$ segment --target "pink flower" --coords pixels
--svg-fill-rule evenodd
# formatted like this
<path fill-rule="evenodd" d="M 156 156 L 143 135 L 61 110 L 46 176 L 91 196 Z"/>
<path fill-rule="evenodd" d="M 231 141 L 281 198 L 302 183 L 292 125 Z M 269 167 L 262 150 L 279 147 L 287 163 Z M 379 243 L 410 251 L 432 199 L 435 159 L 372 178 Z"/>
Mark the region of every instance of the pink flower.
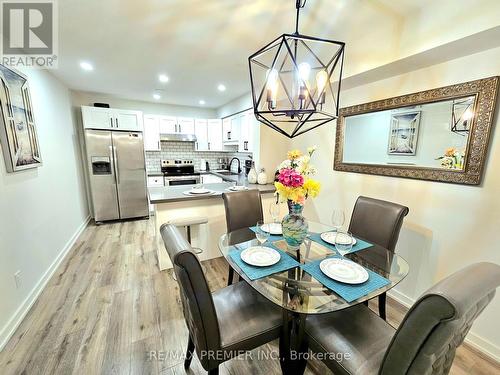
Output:
<path fill-rule="evenodd" d="M 299 187 L 303 185 L 304 181 L 304 177 L 297 172 L 293 169 L 289 168 L 285 168 L 280 171 L 278 178 L 279 182 L 288 187 Z"/>

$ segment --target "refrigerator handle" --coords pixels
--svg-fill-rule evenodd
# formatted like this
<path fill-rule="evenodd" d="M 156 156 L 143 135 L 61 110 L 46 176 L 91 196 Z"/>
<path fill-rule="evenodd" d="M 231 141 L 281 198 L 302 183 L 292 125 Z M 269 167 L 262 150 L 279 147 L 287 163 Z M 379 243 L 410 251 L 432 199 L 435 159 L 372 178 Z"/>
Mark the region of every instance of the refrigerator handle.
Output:
<path fill-rule="evenodd" d="M 113 146 L 113 153 L 115 172 L 116 180 L 117 184 L 120 184 L 119 168 L 118 164 L 118 160 L 117 155 L 116 146 Z"/>

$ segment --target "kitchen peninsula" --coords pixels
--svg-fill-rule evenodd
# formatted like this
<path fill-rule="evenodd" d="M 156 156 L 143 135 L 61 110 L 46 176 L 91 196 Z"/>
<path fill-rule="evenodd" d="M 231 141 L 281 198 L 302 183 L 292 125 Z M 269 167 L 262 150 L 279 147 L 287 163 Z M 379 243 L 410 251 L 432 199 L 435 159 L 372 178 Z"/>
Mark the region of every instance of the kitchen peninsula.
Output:
<path fill-rule="evenodd" d="M 188 218 L 206 217 L 209 221 L 205 224 L 191 226 L 191 241 L 193 246 L 205 250 L 199 256 L 200 260 L 212 259 L 221 256 L 217 242 L 221 235 L 226 233 L 225 211 L 221 193 L 227 192 L 231 193 L 228 189 L 236 183 L 245 185 L 250 189 L 257 189 L 261 191 L 264 215 L 266 219 L 268 214 L 266 207 L 275 199 L 274 193 L 276 189 L 272 183 L 264 185 L 249 184 L 243 174 L 230 176 L 223 176 L 225 181 L 221 183 L 203 184 L 206 188 L 212 190 L 214 194 L 201 196 L 185 195 L 184 192 L 191 189 L 190 185 L 163 187 L 152 187 L 148 189 L 150 202 L 154 207 L 155 217 L 155 232 L 158 243 L 158 259 L 160 271 L 173 267 L 160 238 L 159 229 L 162 224 L 176 220 Z M 215 175 L 221 177 L 217 172 L 210 172 Z"/>

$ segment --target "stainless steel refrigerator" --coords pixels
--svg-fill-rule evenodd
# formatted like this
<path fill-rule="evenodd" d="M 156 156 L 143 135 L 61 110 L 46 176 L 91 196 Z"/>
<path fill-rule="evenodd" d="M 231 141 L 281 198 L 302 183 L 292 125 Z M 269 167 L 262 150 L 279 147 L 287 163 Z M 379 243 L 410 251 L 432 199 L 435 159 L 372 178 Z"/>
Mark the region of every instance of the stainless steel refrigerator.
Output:
<path fill-rule="evenodd" d="M 141 217 L 145 217 L 149 215 L 146 185 L 146 179 L 145 160 L 143 144 L 143 137 L 141 132 L 114 131 L 87 129 L 85 133 L 86 146 L 94 216 L 96 222 L 111 220 Z"/>

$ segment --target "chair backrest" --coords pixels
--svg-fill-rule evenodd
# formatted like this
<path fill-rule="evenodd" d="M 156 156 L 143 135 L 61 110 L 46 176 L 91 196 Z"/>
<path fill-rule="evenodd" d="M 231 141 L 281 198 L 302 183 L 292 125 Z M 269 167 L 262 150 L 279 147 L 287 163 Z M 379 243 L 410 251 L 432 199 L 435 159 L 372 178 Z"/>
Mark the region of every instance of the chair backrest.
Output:
<path fill-rule="evenodd" d="M 225 207 L 227 229 L 227 233 L 237 230 L 250 227 L 255 226 L 257 222 L 263 220 L 263 216 L 261 196 L 259 190 L 252 189 L 250 190 L 236 192 L 224 193 L 222 195 Z"/>
<path fill-rule="evenodd" d="M 500 285 L 500 266 L 492 263 L 478 263 L 467 267 L 446 278 L 424 293 L 408 312 L 396 332 L 386 353 L 379 373 L 385 375 L 394 374 L 448 374 L 454 358 L 456 349 L 463 341 L 474 321 L 494 297 L 496 288 Z"/>
<path fill-rule="evenodd" d="M 391 251 L 395 249 L 404 217 L 408 214 L 409 210 L 407 207 L 391 202 L 360 196 L 356 201 L 351 218 L 349 229 L 351 233 L 385 248 Z"/>
<path fill-rule="evenodd" d="M 179 286 L 184 315 L 191 337 L 193 341 L 201 363 L 205 369 L 211 367 L 209 363 L 212 359 L 208 356 L 201 354 L 211 350 L 216 350 L 220 349 L 220 332 L 216 312 L 211 293 L 200 263 L 197 257 L 192 251 L 191 246 L 181 234 L 176 226 L 169 224 L 163 224 L 159 229 L 169 256 L 172 262 Z"/>

